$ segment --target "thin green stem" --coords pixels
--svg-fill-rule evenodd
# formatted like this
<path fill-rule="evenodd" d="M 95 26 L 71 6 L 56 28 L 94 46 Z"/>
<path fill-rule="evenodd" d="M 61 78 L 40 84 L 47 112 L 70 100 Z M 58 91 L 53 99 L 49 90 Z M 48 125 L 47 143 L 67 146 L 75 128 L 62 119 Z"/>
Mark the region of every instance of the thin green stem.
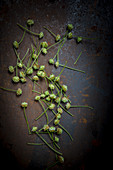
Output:
<path fill-rule="evenodd" d="M 48 117 L 47 113 L 48 107 L 46 110 L 45 108 L 40 99 L 39 102 L 41 105 L 44 111 L 43 114 L 45 113 L 47 121 L 47 125 L 48 123 Z"/>
<path fill-rule="evenodd" d="M 26 31 L 27 30 L 25 30 L 21 39 L 19 43 L 18 41 L 19 46 L 21 44 L 24 38 Z"/>
<path fill-rule="evenodd" d="M 82 50 L 74 63 L 75 64 L 76 64 L 80 57 L 82 53 Z"/>
<path fill-rule="evenodd" d="M 71 105 L 70 109 L 71 108 L 84 108 L 95 109 L 93 107 L 85 105 Z"/>
<path fill-rule="evenodd" d="M 84 73 L 86 72 L 78 69 L 72 68 L 68 66 L 65 66 L 65 68 L 75 71 L 83 73 Z M 64 67 L 64 65 L 63 64 L 59 64 L 59 66 Z"/>
<path fill-rule="evenodd" d="M 35 120 L 37 120 L 45 114 L 45 113 L 48 109 L 47 107 L 42 114 L 38 116 Z"/>
<path fill-rule="evenodd" d="M 44 28 L 49 32 L 56 38 L 56 35 L 50 30 L 44 26 L 42 27 Z"/>
<path fill-rule="evenodd" d="M 16 92 L 18 90 L 8 89 L 0 86 L 0 89 L 7 91 Z"/>
<path fill-rule="evenodd" d="M 31 31 L 28 29 L 17 23 L 17 25 L 21 28 L 25 30 L 33 35 L 34 35 L 38 36 L 39 34 Z"/>
<path fill-rule="evenodd" d="M 58 161 L 55 162 L 45 169 L 46 170 L 47 170 L 53 167 L 60 162 Z"/>
<path fill-rule="evenodd" d="M 43 145 L 45 145 L 45 143 L 30 143 L 30 142 L 26 144 L 31 145 L 37 146 L 38 144 L 38 146 Z M 49 144 L 51 144 L 50 142 Z"/>
<path fill-rule="evenodd" d="M 16 64 L 16 76 L 18 76 L 18 66 Z M 18 60 L 17 58 L 17 62 L 18 64 Z"/>
<path fill-rule="evenodd" d="M 31 134 L 30 128 L 29 125 L 25 111 L 25 106 L 24 108 L 24 115 L 25 119 L 28 129 L 29 134 Z"/>
<path fill-rule="evenodd" d="M 23 62 L 27 55 L 29 51 L 29 47 L 27 50 L 27 51 L 21 61 Z"/>
<path fill-rule="evenodd" d="M 37 56 L 34 60 L 31 66 L 31 69 L 38 58 L 41 52 L 41 50 L 40 50 Z"/>
<path fill-rule="evenodd" d="M 16 49 L 14 48 L 15 53 L 19 61 L 22 63 L 22 61 L 19 56 Z M 23 63 L 24 68 L 27 69 L 27 68 Z"/>
<path fill-rule="evenodd" d="M 66 61 L 64 66 L 59 75 L 58 76 L 59 78 L 60 76 L 64 70 L 66 66 L 67 62 L 68 61 Z"/>
<path fill-rule="evenodd" d="M 50 132 L 48 130 L 48 133 L 51 139 L 57 148 L 60 149 L 60 148 L 54 140 Z M 52 132 L 52 134 L 53 134 L 53 133 Z"/>
<path fill-rule="evenodd" d="M 35 90 L 31 90 L 36 93 L 41 94 L 41 93 Z"/>
<path fill-rule="evenodd" d="M 49 124 L 54 120 L 56 116 L 55 116 L 47 123 Z"/>
<path fill-rule="evenodd" d="M 73 37 L 79 37 L 85 39 L 89 39 L 93 40 L 94 39 L 98 39 L 96 38 L 90 38 L 84 37 L 73 35 Z"/>
<path fill-rule="evenodd" d="M 51 144 L 50 146 L 49 143 L 40 135 L 39 134 L 37 131 L 36 133 L 40 138 L 51 150 L 60 155 L 61 155 L 63 154 L 59 152 L 52 147 L 51 148 Z"/>
<path fill-rule="evenodd" d="M 62 109 L 70 115 L 73 116 L 75 115 L 72 114 L 68 111 L 60 104 L 59 104 Z"/>

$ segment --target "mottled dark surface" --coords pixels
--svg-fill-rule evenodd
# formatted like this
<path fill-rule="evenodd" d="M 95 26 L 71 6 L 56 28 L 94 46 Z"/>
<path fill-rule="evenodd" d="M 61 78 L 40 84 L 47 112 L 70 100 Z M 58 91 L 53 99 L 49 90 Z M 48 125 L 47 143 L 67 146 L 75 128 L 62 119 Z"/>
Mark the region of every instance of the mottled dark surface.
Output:
<path fill-rule="evenodd" d="M 31 92 L 33 84 L 28 79 L 28 83 L 24 84 L 12 84 L 11 80 L 12 76 L 7 71 L 8 65 L 16 65 L 16 58 L 12 46 L 12 42 L 15 40 L 19 41 L 23 32 L 16 24 L 17 22 L 25 26 L 27 18 L 31 18 L 35 21 L 35 25 L 32 28 L 33 31 L 38 32 L 43 31 L 46 36 L 42 39 L 50 44 L 54 44 L 54 39 L 47 31 L 43 29 L 44 25 L 51 28 L 55 34 L 64 34 L 67 24 L 71 22 L 74 26 L 73 33 L 74 34 L 86 37 L 97 38 L 96 40 L 85 40 L 81 43 L 77 44 L 75 39 L 66 41 L 60 53 L 60 63 L 64 64 L 67 59 L 68 65 L 85 71 L 87 73 L 84 74 L 65 69 L 62 75 L 62 82 L 68 85 L 68 90 L 67 94 L 70 98 L 73 104 L 89 105 L 95 108 L 94 110 L 84 109 L 70 109 L 71 113 L 75 115 L 72 117 L 64 113 L 61 120 L 61 124 L 70 132 L 74 139 L 72 142 L 65 131 L 60 138 L 61 151 L 65 159 L 64 165 L 60 166 L 56 166 L 51 169 L 68 169 L 83 170 L 102 169 L 111 167 L 112 131 L 112 121 L 111 117 L 112 111 L 112 99 L 113 94 L 112 89 L 113 62 L 112 53 L 113 55 L 112 44 L 113 40 L 112 33 L 113 28 L 112 1 L 108 0 L 99 1 L 99 0 L 82 1 L 78 0 L 45 0 L 41 1 L 25 0 L 26 1 L 18 0 L 1 0 L 0 3 L 0 52 L 0 86 L 17 89 L 17 87 L 21 87 L 23 90 L 23 95 L 19 97 L 12 93 L 10 93 L 0 90 L 0 139 L 1 167 L 9 166 L 9 168 L 30 169 L 45 169 L 49 164 L 55 160 L 55 154 L 45 146 L 29 146 L 25 144 L 28 142 L 41 142 L 35 135 L 28 135 L 28 133 L 23 114 L 23 111 L 20 106 L 21 102 L 25 101 L 29 103 L 29 105 L 26 111 L 31 128 L 34 125 L 41 128 L 45 122 L 45 118 L 43 118 L 37 122 L 33 120 L 42 112 L 41 106 L 34 101 L 35 94 Z M 46 70 L 48 74 L 53 73 L 58 76 L 62 68 L 55 69 L 54 66 L 48 66 L 48 59 L 53 57 L 57 50 L 58 45 L 48 52 L 46 56 L 41 55 L 39 62 L 46 65 Z M 19 49 L 21 59 L 28 47 L 31 48 L 32 36 L 26 34 L 25 38 Z M 80 52 L 82 50 L 82 54 L 76 66 L 73 64 Z M 42 81 L 42 86 L 45 87 Z"/>

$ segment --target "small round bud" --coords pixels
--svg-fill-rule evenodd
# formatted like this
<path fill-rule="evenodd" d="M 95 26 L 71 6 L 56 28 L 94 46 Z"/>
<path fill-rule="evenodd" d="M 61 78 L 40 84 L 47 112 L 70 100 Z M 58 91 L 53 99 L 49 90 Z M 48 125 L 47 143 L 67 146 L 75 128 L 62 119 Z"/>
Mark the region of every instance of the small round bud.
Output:
<path fill-rule="evenodd" d="M 59 98 L 58 96 L 55 100 L 56 103 L 59 103 L 61 100 L 60 96 Z"/>
<path fill-rule="evenodd" d="M 36 96 L 35 99 L 37 101 L 41 100 L 40 99 L 40 96 Z"/>
<path fill-rule="evenodd" d="M 51 100 L 49 96 L 47 98 L 46 96 L 46 101 L 50 101 Z"/>
<path fill-rule="evenodd" d="M 34 128 L 33 126 L 31 131 L 34 132 L 38 129 L 38 128 L 34 126 Z"/>
<path fill-rule="evenodd" d="M 49 91 L 45 91 L 45 95 L 48 96 L 49 95 Z"/>
<path fill-rule="evenodd" d="M 36 81 L 40 80 L 39 79 L 39 78 L 36 74 L 34 77 L 33 75 L 33 80 Z"/>
<path fill-rule="evenodd" d="M 31 74 L 33 73 L 33 69 L 32 68 L 28 68 L 26 74 L 30 75 Z"/>
<path fill-rule="evenodd" d="M 59 119 L 55 119 L 54 122 L 55 125 L 59 124 L 60 120 Z"/>
<path fill-rule="evenodd" d="M 68 98 L 64 97 L 62 99 L 63 104 L 64 103 L 68 102 Z"/>
<path fill-rule="evenodd" d="M 70 33 L 68 33 L 67 37 L 69 38 L 67 39 L 72 39 L 73 36 L 71 31 Z"/>
<path fill-rule="evenodd" d="M 21 63 L 17 63 L 17 66 L 20 68 L 24 67 L 23 66 L 23 64 Z"/>
<path fill-rule="evenodd" d="M 62 85 L 62 89 L 65 93 L 67 90 L 67 86 L 66 85 Z"/>
<path fill-rule="evenodd" d="M 57 134 L 60 134 L 58 135 L 62 134 L 63 130 L 61 128 L 57 128 Z"/>
<path fill-rule="evenodd" d="M 49 77 L 50 80 L 54 80 L 55 79 L 55 75 L 53 74 L 52 73 Z"/>
<path fill-rule="evenodd" d="M 57 109 L 58 113 L 62 114 L 63 112 L 62 108 L 58 107 L 60 108 Z"/>
<path fill-rule="evenodd" d="M 14 76 L 12 79 L 14 83 L 18 83 L 20 79 L 19 78 L 18 76 Z"/>
<path fill-rule="evenodd" d="M 82 37 L 77 37 L 77 43 L 81 42 L 82 41 Z"/>
<path fill-rule="evenodd" d="M 54 60 L 53 59 L 49 59 L 49 64 L 54 64 Z"/>
<path fill-rule="evenodd" d="M 44 78 L 46 75 L 46 73 L 42 71 L 38 71 L 37 74 L 39 77 Z"/>
<path fill-rule="evenodd" d="M 50 94 L 50 98 L 52 99 L 56 99 L 56 95 L 54 94 Z"/>
<path fill-rule="evenodd" d="M 40 96 L 41 98 L 45 98 L 45 94 L 41 94 Z"/>
<path fill-rule="evenodd" d="M 71 106 L 71 104 L 69 103 L 67 103 L 65 107 L 66 107 L 67 111 Z"/>
<path fill-rule="evenodd" d="M 60 119 L 61 118 L 61 114 L 57 113 L 56 115 L 56 119 Z"/>
<path fill-rule="evenodd" d="M 55 64 L 55 67 L 58 68 L 59 67 L 59 63 L 58 60 Z"/>
<path fill-rule="evenodd" d="M 25 83 L 27 81 L 26 78 L 24 78 L 24 77 L 19 80 L 23 83 Z"/>
<path fill-rule="evenodd" d="M 51 110 L 54 109 L 55 105 L 56 104 L 51 103 L 49 106 L 50 111 Z"/>
<path fill-rule="evenodd" d="M 46 42 L 41 42 L 41 46 L 44 48 L 47 48 L 48 47 L 48 43 L 45 41 Z"/>
<path fill-rule="evenodd" d="M 30 26 L 34 25 L 34 20 L 30 19 L 27 20 L 27 25 Z"/>
<path fill-rule="evenodd" d="M 32 58 L 35 59 L 37 58 L 37 55 L 36 54 L 32 54 Z"/>
<path fill-rule="evenodd" d="M 47 49 L 46 48 L 42 48 L 41 50 L 43 54 L 47 54 Z"/>
<path fill-rule="evenodd" d="M 14 71 L 14 67 L 13 66 L 9 66 L 9 69 L 8 69 L 10 73 L 13 73 Z"/>
<path fill-rule="evenodd" d="M 22 106 L 20 107 L 27 108 L 28 104 L 27 102 L 22 102 L 21 105 Z"/>
<path fill-rule="evenodd" d="M 60 40 L 61 36 L 59 34 L 57 35 L 55 41 L 56 39 L 56 42 Z"/>
<path fill-rule="evenodd" d="M 64 158 L 62 156 L 58 156 L 58 160 L 62 165 L 64 162 Z"/>
<path fill-rule="evenodd" d="M 56 128 L 52 126 L 50 127 L 49 128 L 50 133 L 51 132 L 55 132 L 55 130 Z"/>
<path fill-rule="evenodd" d="M 58 143 L 59 141 L 59 139 L 56 135 L 54 140 L 56 140 L 54 141 Z"/>
<path fill-rule="evenodd" d="M 36 70 L 40 69 L 39 68 L 39 64 L 35 63 L 33 65 L 33 69 Z"/>
<path fill-rule="evenodd" d="M 16 41 L 13 42 L 13 47 L 16 49 L 20 48 L 19 47 L 19 43 Z"/>
<path fill-rule="evenodd" d="M 16 92 L 17 96 L 21 95 L 22 93 L 22 89 L 20 88 L 18 88 Z"/>
<path fill-rule="evenodd" d="M 19 74 L 20 77 L 23 78 L 25 77 L 25 75 L 23 71 L 22 70 Z"/>
<path fill-rule="evenodd" d="M 39 40 L 40 39 L 44 37 L 44 33 L 42 32 L 40 32 L 39 36 Z"/>
<path fill-rule="evenodd" d="M 58 77 L 55 77 L 55 82 L 59 82 L 60 80 L 60 76 L 56 76 Z"/>
<path fill-rule="evenodd" d="M 54 90 L 55 86 L 53 84 L 49 84 L 49 88 L 52 90 Z"/>
<path fill-rule="evenodd" d="M 68 31 L 71 31 L 73 29 L 73 25 L 72 24 L 68 24 L 67 27 Z"/>
<path fill-rule="evenodd" d="M 45 69 L 45 65 L 41 65 L 39 70 L 42 71 Z"/>
<path fill-rule="evenodd" d="M 44 125 L 43 128 L 44 132 L 45 131 L 49 129 L 49 126 L 48 125 Z"/>

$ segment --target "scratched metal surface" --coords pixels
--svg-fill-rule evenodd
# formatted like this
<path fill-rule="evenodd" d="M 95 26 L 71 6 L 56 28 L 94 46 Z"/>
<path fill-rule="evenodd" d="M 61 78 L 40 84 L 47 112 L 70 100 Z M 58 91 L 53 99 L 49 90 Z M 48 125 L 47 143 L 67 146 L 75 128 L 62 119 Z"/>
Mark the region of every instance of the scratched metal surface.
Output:
<path fill-rule="evenodd" d="M 65 69 L 62 76 L 62 82 L 68 85 L 68 94 L 73 104 L 87 104 L 95 108 L 94 110 L 84 109 L 70 109 L 71 113 L 75 116 L 70 118 L 66 113 L 62 116 L 61 123 L 71 134 L 73 137 L 73 143 L 69 138 L 65 131 L 60 138 L 61 151 L 65 159 L 65 163 L 61 166 L 56 166 L 52 169 L 56 170 L 69 169 L 83 170 L 86 169 L 102 169 L 102 167 L 110 167 L 110 153 L 107 151 L 111 149 L 111 133 L 112 93 L 112 71 L 113 73 L 112 44 L 113 39 L 112 34 L 113 25 L 112 18 L 112 5 L 111 1 L 101 1 L 97 0 L 93 1 L 67 0 L 48 0 L 40 1 L 24 0 L 26 1 L 17 0 L 13 1 L 9 0 L 8 1 L 2 0 L 0 3 L 0 54 L 0 86 L 17 89 L 15 88 L 20 87 L 23 89 L 23 95 L 20 97 L 16 97 L 16 95 L 11 93 L 0 91 L 0 141 L 2 158 L 0 162 L 4 167 L 8 164 L 10 168 L 29 169 L 45 169 L 55 158 L 54 153 L 45 146 L 29 146 L 25 144 L 28 142 L 41 142 L 35 135 L 28 135 L 27 129 L 23 115 L 23 111 L 20 107 L 21 102 L 26 101 L 30 104 L 26 110 L 30 124 L 30 127 L 35 124 L 39 129 L 45 122 L 45 117 L 36 123 L 34 120 L 38 114 L 42 112 L 41 106 L 33 101 L 35 94 L 31 92 L 33 83 L 28 80 L 28 83 L 14 85 L 11 81 L 11 75 L 9 75 L 7 69 L 9 65 L 15 65 L 16 59 L 12 47 L 12 42 L 15 40 L 19 41 L 22 35 L 23 31 L 17 27 L 16 22 L 25 25 L 27 19 L 30 18 L 34 19 L 35 24 L 32 28 L 33 31 L 38 32 L 43 31 L 45 35 L 44 39 L 50 44 L 54 43 L 54 39 L 47 31 L 42 28 L 44 26 L 50 26 L 54 33 L 63 35 L 67 24 L 71 22 L 74 26 L 73 33 L 80 36 L 98 38 L 95 40 L 85 40 L 81 43 L 77 44 L 75 39 L 69 40 L 65 43 L 60 53 L 60 63 L 65 64 L 66 59 L 68 62 L 68 66 L 74 67 L 83 70 L 87 73 L 84 74 Z M 50 74 L 51 72 L 58 76 L 62 68 L 55 69 L 53 66 L 49 66 L 47 62 L 50 57 L 51 59 L 57 50 L 57 46 L 56 48 L 51 49 L 45 57 L 41 55 L 39 62 L 46 65 L 46 71 Z M 23 43 L 20 47 L 21 56 L 24 55 L 28 47 L 30 47 L 33 38 L 27 33 Z M 81 51 L 83 52 L 76 66 L 73 64 Z M 45 87 L 42 81 L 42 87 L 45 88 Z M 7 162 L 4 165 L 3 161 Z"/>

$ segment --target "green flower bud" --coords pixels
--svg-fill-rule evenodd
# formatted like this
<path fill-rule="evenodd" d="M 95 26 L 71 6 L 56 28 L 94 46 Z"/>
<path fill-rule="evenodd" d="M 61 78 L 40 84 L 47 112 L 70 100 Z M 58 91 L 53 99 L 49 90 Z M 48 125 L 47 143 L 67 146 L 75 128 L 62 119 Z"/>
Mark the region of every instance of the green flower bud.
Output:
<path fill-rule="evenodd" d="M 55 119 L 54 122 L 55 125 L 59 124 L 60 120 L 59 119 Z"/>
<path fill-rule="evenodd" d="M 22 102 L 21 105 L 21 107 L 23 107 L 27 108 L 28 104 L 27 102 Z"/>
<path fill-rule="evenodd" d="M 39 79 L 39 78 L 36 74 L 34 77 L 33 75 L 33 80 L 36 81 L 40 80 Z"/>
<path fill-rule="evenodd" d="M 23 78 L 25 77 L 25 75 L 23 71 L 22 70 L 19 74 L 20 77 Z"/>
<path fill-rule="evenodd" d="M 49 95 L 49 91 L 45 91 L 45 95 L 48 96 Z"/>
<path fill-rule="evenodd" d="M 49 128 L 50 133 L 51 132 L 55 132 L 55 130 L 56 128 L 52 126 L 50 127 Z"/>
<path fill-rule="evenodd" d="M 25 83 L 27 81 L 26 78 L 22 78 L 19 80 L 23 83 Z"/>
<path fill-rule="evenodd" d="M 71 104 L 69 103 L 67 103 L 65 107 L 66 107 L 67 111 L 71 106 Z"/>
<path fill-rule="evenodd" d="M 50 80 L 54 80 L 55 76 L 54 74 L 51 74 L 49 77 Z"/>
<path fill-rule="evenodd" d="M 67 90 L 67 86 L 66 85 L 62 85 L 62 89 L 65 93 Z"/>
<path fill-rule="evenodd" d="M 37 58 L 37 55 L 36 54 L 32 54 L 32 58 L 35 59 Z"/>
<path fill-rule="evenodd" d="M 40 100 L 40 96 L 36 96 L 35 99 L 36 101 Z"/>
<path fill-rule="evenodd" d="M 16 92 L 17 96 L 21 95 L 22 93 L 22 89 L 20 88 L 18 88 Z"/>
<path fill-rule="evenodd" d="M 57 109 L 58 113 L 62 114 L 63 112 L 62 108 L 58 107 L 60 108 Z"/>
<path fill-rule="evenodd" d="M 39 40 L 40 39 L 44 37 L 44 33 L 42 32 L 40 32 L 39 36 Z"/>
<path fill-rule="evenodd" d="M 47 98 L 46 96 L 46 101 L 50 101 L 51 100 L 49 96 Z"/>
<path fill-rule="evenodd" d="M 57 128 L 57 134 L 60 134 L 58 135 L 62 134 L 63 130 L 61 128 Z"/>
<path fill-rule="evenodd" d="M 46 48 L 42 48 L 41 50 L 43 54 L 47 54 L 47 49 Z"/>
<path fill-rule="evenodd" d="M 28 68 L 26 72 L 26 74 L 30 75 L 31 74 L 33 73 L 33 69 L 32 68 Z"/>
<path fill-rule="evenodd" d="M 39 68 L 39 64 L 35 63 L 33 65 L 33 69 L 36 70 L 40 69 Z"/>
<path fill-rule="evenodd" d="M 14 71 L 14 67 L 13 66 L 9 66 L 9 69 L 8 69 L 10 73 L 13 73 Z"/>
<path fill-rule="evenodd" d="M 59 98 L 58 96 L 55 100 L 56 103 L 59 103 L 61 100 L 60 96 Z"/>
<path fill-rule="evenodd" d="M 46 75 L 46 73 L 42 71 L 38 71 L 37 74 L 39 77 L 44 78 Z"/>
<path fill-rule="evenodd" d="M 68 24 L 67 27 L 68 31 L 71 31 L 73 29 L 73 25 L 72 24 Z"/>
<path fill-rule="evenodd" d="M 82 41 L 82 37 L 77 37 L 77 43 L 81 42 Z"/>
<path fill-rule="evenodd" d="M 41 42 L 41 46 L 44 48 L 47 48 L 48 47 L 48 43 L 45 41 L 46 42 Z"/>
<path fill-rule="evenodd" d="M 68 103 L 68 98 L 64 97 L 62 98 L 62 102 L 66 103 L 67 101 Z"/>
<path fill-rule="evenodd" d="M 54 94 L 50 94 L 50 98 L 52 99 L 56 99 L 56 95 Z"/>
<path fill-rule="evenodd" d="M 57 35 L 55 40 L 58 41 L 60 40 L 61 36 L 59 34 Z"/>
<path fill-rule="evenodd" d="M 72 39 L 73 36 L 71 31 L 70 33 L 68 33 L 67 37 L 69 38 L 67 39 Z"/>
<path fill-rule="evenodd" d="M 34 126 L 31 131 L 33 132 L 37 131 L 38 128 Z"/>
<path fill-rule="evenodd" d="M 44 125 L 43 128 L 44 132 L 45 131 L 49 129 L 49 126 L 48 125 Z"/>
<path fill-rule="evenodd" d="M 64 158 L 62 156 L 58 156 L 58 160 L 60 163 L 64 163 Z"/>
<path fill-rule="evenodd" d="M 45 69 L 45 65 L 41 65 L 39 70 L 42 71 Z"/>
<path fill-rule="evenodd" d="M 53 59 L 49 59 L 49 64 L 54 64 L 54 60 Z"/>
<path fill-rule="evenodd" d="M 27 25 L 30 26 L 34 25 L 34 20 L 30 19 L 27 20 Z"/>
<path fill-rule="evenodd" d="M 58 77 L 55 77 L 55 82 L 59 82 L 60 80 L 60 76 L 56 76 Z"/>
<path fill-rule="evenodd" d="M 55 105 L 56 104 L 51 103 L 49 106 L 50 111 L 51 110 L 54 109 Z"/>
<path fill-rule="evenodd" d="M 58 68 L 59 67 L 59 63 L 58 60 L 55 64 L 55 67 Z"/>
<path fill-rule="evenodd" d="M 45 98 L 45 94 L 41 94 L 40 96 L 41 98 Z"/>
<path fill-rule="evenodd" d="M 56 135 L 54 140 L 56 140 L 54 141 L 58 143 L 59 141 L 59 139 Z"/>
<path fill-rule="evenodd" d="M 13 47 L 16 49 L 20 48 L 19 47 L 19 43 L 16 41 L 13 42 Z"/>
<path fill-rule="evenodd" d="M 53 84 L 49 84 L 49 88 L 52 90 L 54 90 L 55 86 Z"/>
<path fill-rule="evenodd" d="M 14 83 L 18 83 L 20 79 L 19 78 L 18 76 L 14 76 L 12 79 Z"/>
<path fill-rule="evenodd" d="M 56 119 L 60 119 L 61 118 L 61 114 L 57 113 L 56 115 Z"/>
<path fill-rule="evenodd" d="M 17 63 L 17 66 L 20 68 L 24 67 L 23 66 L 23 64 L 21 63 Z"/>

